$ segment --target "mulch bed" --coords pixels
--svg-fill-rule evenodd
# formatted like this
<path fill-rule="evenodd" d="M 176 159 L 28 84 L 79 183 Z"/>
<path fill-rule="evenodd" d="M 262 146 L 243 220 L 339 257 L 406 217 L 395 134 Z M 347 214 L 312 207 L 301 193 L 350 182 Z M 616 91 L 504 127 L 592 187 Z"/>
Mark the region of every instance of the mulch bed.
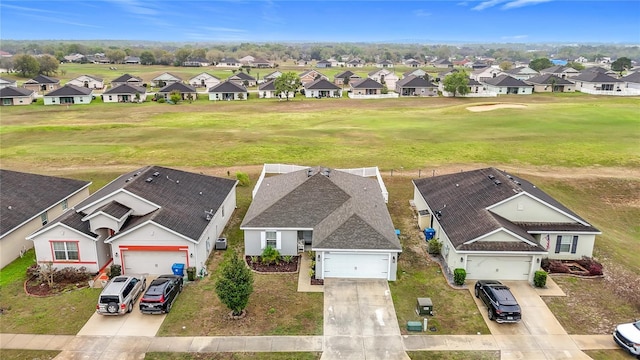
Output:
<path fill-rule="evenodd" d="M 310 284 L 313 285 L 324 285 L 324 279 L 316 279 L 315 276 L 310 279 Z"/>
<path fill-rule="evenodd" d="M 57 282 L 53 284 L 53 287 L 51 287 L 46 283 L 41 283 L 35 276 L 25 281 L 24 288 L 26 293 L 32 296 L 43 297 L 57 295 L 67 291 L 72 290 L 88 287 L 88 282 L 75 283 L 71 282 Z"/>
<path fill-rule="evenodd" d="M 287 263 L 281 260 L 279 264 L 272 264 L 266 265 L 261 263 L 260 258 L 261 257 L 257 257 L 257 261 L 254 263 L 251 256 L 245 256 L 246 262 L 250 268 L 257 272 L 274 273 L 294 273 L 298 271 L 299 256 L 292 257 L 291 262 Z"/>

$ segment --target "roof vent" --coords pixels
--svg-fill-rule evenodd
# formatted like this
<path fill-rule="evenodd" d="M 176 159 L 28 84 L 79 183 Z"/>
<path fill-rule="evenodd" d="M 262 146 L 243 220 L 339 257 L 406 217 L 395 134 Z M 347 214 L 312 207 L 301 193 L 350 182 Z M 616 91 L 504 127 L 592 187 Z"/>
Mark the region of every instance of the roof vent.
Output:
<path fill-rule="evenodd" d="M 497 179 L 496 179 L 493 181 L 495 185 L 500 185 L 501 183 L 501 181 Z"/>
<path fill-rule="evenodd" d="M 312 176 L 313 172 L 313 169 L 309 168 L 308 170 L 307 168 L 307 175 L 308 177 Z"/>
<path fill-rule="evenodd" d="M 129 182 L 129 181 L 133 180 L 133 177 L 131 177 L 127 179 L 126 178 L 125 182 Z"/>
<path fill-rule="evenodd" d="M 148 184 L 149 183 L 153 181 L 153 179 L 154 178 L 150 177 L 145 180 Z"/>
<path fill-rule="evenodd" d="M 330 169 L 326 168 L 322 171 L 322 173 L 321 174 L 327 177 L 331 176 L 330 175 Z"/>
<path fill-rule="evenodd" d="M 153 175 L 155 177 L 157 177 L 161 174 L 158 172 L 154 172 Z"/>
<path fill-rule="evenodd" d="M 488 175 L 488 178 L 492 180 L 496 178 L 495 177 L 494 175 Z"/>
<path fill-rule="evenodd" d="M 205 217 L 207 221 L 210 221 L 212 218 L 214 214 L 213 209 L 208 210 L 210 211 L 205 210 L 204 213 L 205 211 Z"/>

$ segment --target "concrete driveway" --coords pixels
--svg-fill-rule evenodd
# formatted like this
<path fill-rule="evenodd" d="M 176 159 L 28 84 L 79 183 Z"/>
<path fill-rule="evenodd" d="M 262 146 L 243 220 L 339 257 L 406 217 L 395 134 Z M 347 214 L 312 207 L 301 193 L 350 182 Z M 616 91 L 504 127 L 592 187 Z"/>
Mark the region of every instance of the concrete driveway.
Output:
<path fill-rule="evenodd" d="M 321 360 L 344 359 L 409 359 L 405 352 L 387 280 L 355 279 L 324 279 L 324 349 Z"/>

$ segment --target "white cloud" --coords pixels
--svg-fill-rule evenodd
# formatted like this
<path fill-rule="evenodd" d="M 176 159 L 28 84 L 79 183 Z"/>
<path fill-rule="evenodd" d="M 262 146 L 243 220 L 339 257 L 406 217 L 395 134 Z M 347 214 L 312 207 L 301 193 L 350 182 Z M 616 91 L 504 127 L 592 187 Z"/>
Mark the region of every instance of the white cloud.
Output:
<path fill-rule="evenodd" d="M 553 1 L 551 0 L 516 0 L 508 3 L 503 6 L 502 5 L 502 9 L 510 9 L 517 8 L 525 6 L 534 5 L 538 4 Z"/>
<path fill-rule="evenodd" d="M 489 0 L 487 1 L 483 1 L 479 4 L 473 7 L 472 10 L 480 11 L 500 4 L 506 1 L 507 0 Z"/>
<path fill-rule="evenodd" d="M 427 17 L 432 15 L 431 13 L 423 9 L 418 9 L 413 11 L 413 14 L 418 17 Z"/>
<path fill-rule="evenodd" d="M 122 7 L 126 11 L 132 14 L 139 15 L 156 15 L 159 13 L 157 10 L 150 7 L 144 3 L 136 0 L 107 0 Z"/>
<path fill-rule="evenodd" d="M 501 39 L 504 40 L 520 40 L 524 39 L 528 37 L 528 35 L 515 35 L 511 36 L 502 36 Z"/>
<path fill-rule="evenodd" d="M 4 3 L 0 3 L 0 7 L 21 11 L 30 12 L 40 13 L 44 13 L 59 14 L 60 12 L 49 10 L 40 9 L 27 7 L 12 5 L 11 5 Z"/>

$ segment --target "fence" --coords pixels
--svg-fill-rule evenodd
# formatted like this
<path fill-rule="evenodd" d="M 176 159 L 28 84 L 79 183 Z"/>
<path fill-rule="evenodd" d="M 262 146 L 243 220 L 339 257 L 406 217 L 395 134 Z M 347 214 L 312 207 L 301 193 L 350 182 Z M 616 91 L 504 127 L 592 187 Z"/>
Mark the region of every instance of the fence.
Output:
<path fill-rule="evenodd" d="M 627 88 L 614 91 L 608 91 L 593 89 L 583 88 L 580 89 L 580 92 L 595 95 L 619 96 L 640 96 L 640 89 Z"/>
<path fill-rule="evenodd" d="M 396 93 L 381 94 L 375 95 L 356 95 L 352 93 L 348 93 L 348 97 L 352 99 L 377 99 L 394 98 L 398 98 L 400 94 Z"/>

